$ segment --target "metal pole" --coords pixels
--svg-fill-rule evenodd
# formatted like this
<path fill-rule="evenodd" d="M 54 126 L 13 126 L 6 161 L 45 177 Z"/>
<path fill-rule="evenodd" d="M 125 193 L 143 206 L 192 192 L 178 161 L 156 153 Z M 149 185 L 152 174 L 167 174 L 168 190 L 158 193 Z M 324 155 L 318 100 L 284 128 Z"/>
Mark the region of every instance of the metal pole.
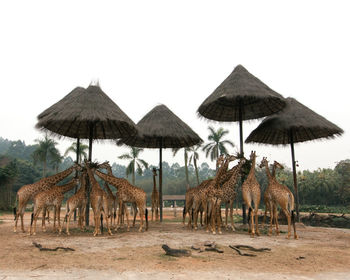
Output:
<path fill-rule="evenodd" d="M 293 174 L 294 188 L 296 200 L 296 205 L 297 221 L 300 222 L 299 207 L 299 198 L 297 182 L 296 167 L 295 155 L 294 148 L 294 144 L 293 133 L 291 129 L 290 132 L 290 140 L 291 148 L 292 160 Z"/>
<path fill-rule="evenodd" d="M 161 137 L 160 142 L 159 159 L 160 163 L 159 161 L 159 194 L 160 212 L 160 222 L 162 222 L 163 218 L 163 206 L 162 189 L 162 151 L 163 141 Z"/>
<path fill-rule="evenodd" d="M 239 125 L 240 143 L 240 158 L 242 158 L 244 157 L 243 144 L 243 112 L 242 114 L 243 105 L 241 99 L 239 102 Z M 246 207 L 244 201 L 242 203 L 242 212 L 243 224 L 247 224 Z M 241 182 L 243 185 L 243 181 L 241 176 Z"/>
<path fill-rule="evenodd" d="M 78 137 L 77 136 L 76 152 L 76 161 L 79 165 L 80 162 L 79 161 L 80 154 L 79 156 L 80 148 L 80 138 Z M 76 221 L 76 208 L 74 211 L 74 221 Z M 74 194 L 78 193 L 77 192 L 77 186 L 75 186 L 75 189 Z M 76 178 L 78 175 L 78 171 L 76 171 L 76 176 L 75 174 Z"/>
<path fill-rule="evenodd" d="M 89 226 L 89 219 L 90 201 L 90 195 L 91 183 L 88 179 L 87 184 L 87 190 L 86 188 L 87 196 L 86 214 L 85 220 L 86 218 L 86 226 Z M 89 128 L 89 154 L 88 159 L 90 163 L 92 159 L 92 153 L 93 135 L 93 123 L 90 123 Z"/>

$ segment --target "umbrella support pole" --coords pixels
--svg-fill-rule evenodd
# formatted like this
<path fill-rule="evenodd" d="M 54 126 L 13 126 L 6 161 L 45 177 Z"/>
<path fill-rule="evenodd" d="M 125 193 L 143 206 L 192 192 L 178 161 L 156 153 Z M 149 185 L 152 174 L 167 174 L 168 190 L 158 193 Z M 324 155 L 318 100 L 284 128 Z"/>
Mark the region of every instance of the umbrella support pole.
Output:
<path fill-rule="evenodd" d="M 164 221 L 163 220 L 163 205 L 162 188 L 162 147 L 163 143 L 162 142 L 162 138 L 160 141 L 159 159 L 160 162 L 159 163 L 159 198 L 160 216 L 160 222 Z"/>
<path fill-rule="evenodd" d="M 90 201 L 91 182 L 88 179 L 87 181 L 87 203 L 85 213 L 85 219 L 86 227 L 90 226 L 89 225 L 89 220 L 90 202 Z M 93 161 L 92 160 L 92 154 L 93 136 L 93 124 L 90 124 L 90 128 L 89 143 L 89 162 Z"/>
<path fill-rule="evenodd" d="M 80 163 L 79 160 L 80 142 L 80 138 L 78 137 L 77 136 L 76 152 L 76 162 L 79 164 Z M 74 223 L 76 220 L 76 215 L 77 217 L 76 208 L 74 211 Z M 75 186 L 74 194 L 78 193 L 77 192 L 77 187 L 79 186 Z M 76 178 L 78 174 L 78 171 L 76 171 L 76 176 L 75 174 Z"/>
<path fill-rule="evenodd" d="M 239 126 L 240 144 L 240 158 L 243 158 L 244 156 L 243 143 L 243 117 L 242 110 L 243 106 L 242 101 L 240 101 L 239 108 Z M 247 224 L 246 207 L 243 200 L 242 207 L 242 213 L 243 223 L 244 225 Z M 243 184 L 243 181 L 241 177 L 241 184 Z"/>
<path fill-rule="evenodd" d="M 293 134 L 291 130 L 290 134 L 290 138 L 291 142 L 290 141 L 291 149 L 292 159 L 293 177 L 294 184 L 295 198 L 296 209 L 297 217 L 297 221 L 300 222 L 299 207 L 299 198 L 297 182 L 296 167 L 295 155 L 294 148 L 294 143 Z"/>

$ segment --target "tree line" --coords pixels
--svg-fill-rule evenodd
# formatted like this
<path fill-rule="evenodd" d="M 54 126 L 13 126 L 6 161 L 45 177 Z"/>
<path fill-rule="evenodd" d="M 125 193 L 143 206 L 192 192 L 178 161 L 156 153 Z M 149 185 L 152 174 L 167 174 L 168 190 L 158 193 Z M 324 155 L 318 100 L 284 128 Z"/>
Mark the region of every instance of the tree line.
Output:
<path fill-rule="evenodd" d="M 45 135 L 44 139 L 37 140 L 35 145 L 27 145 L 22 141 L 11 141 L 0 137 L 0 210 L 7 210 L 13 207 L 16 192 L 21 186 L 35 182 L 46 176 L 54 174 L 69 167 L 73 164 L 73 160 L 69 153 L 76 151 L 76 144 L 68 148 L 64 156 L 55 147 L 56 143 Z M 339 161 L 334 169 L 320 169 L 313 171 L 306 170 L 297 172 L 300 204 L 305 205 L 350 206 L 350 159 Z M 185 194 L 187 188 L 196 186 L 200 182 L 215 175 L 215 170 L 211 169 L 208 164 L 198 157 L 199 146 L 189 148 L 172 151 L 175 154 L 182 151 L 184 155 L 182 166 L 178 163 L 170 164 L 163 161 L 163 194 L 178 195 Z M 152 168 L 157 166 L 150 165 L 139 157 L 142 149 L 130 148 L 130 153 L 118 157 L 129 161 L 126 165 L 120 164 L 121 160 L 112 164 L 112 170 L 115 176 L 127 178 L 131 182 L 145 190 L 149 199 L 153 186 Z M 279 181 L 288 186 L 293 192 L 293 178 L 291 170 L 286 167 L 282 170 L 278 170 L 276 176 Z M 211 137 L 212 145 L 204 145 L 211 148 L 205 152 L 211 159 L 215 159 L 225 145 L 221 143 L 217 144 L 217 138 Z M 263 192 L 267 186 L 266 170 L 256 167 L 256 175 Z M 81 147 L 82 158 L 86 157 L 86 146 Z M 242 203 L 240 190 L 238 187 L 238 205 Z M 43 142 L 47 153 L 43 153 L 42 148 Z M 220 132 L 220 136 L 224 132 L 219 130 L 214 132 Z M 68 178 L 61 183 L 68 182 Z M 73 194 L 68 192 L 67 196 Z"/>

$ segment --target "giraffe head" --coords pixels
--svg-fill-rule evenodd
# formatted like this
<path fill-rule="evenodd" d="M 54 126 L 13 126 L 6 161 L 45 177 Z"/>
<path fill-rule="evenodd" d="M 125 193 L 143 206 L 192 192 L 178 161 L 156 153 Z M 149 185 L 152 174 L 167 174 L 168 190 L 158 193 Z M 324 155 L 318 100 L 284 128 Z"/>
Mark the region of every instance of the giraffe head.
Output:
<path fill-rule="evenodd" d="M 83 168 L 79 163 L 75 162 L 74 161 L 74 166 L 73 164 L 72 168 L 79 172 L 81 172 Z"/>
<path fill-rule="evenodd" d="M 216 168 L 217 170 L 220 166 L 221 167 L 225 160 L 225 158 L 224 154 L 222 154 L 217 158 L 216 164 Z"/>
<path fill-rule="evenodd" d="M 226 157 L 226 161 L 230 162 L 236 160 L 237 158 L 237 156 L 233 155 L 231 155 L 227 154 Z"/>
<path fill-rule="evenodd" d="M 111 170 L 111 165 L 110 167 L 109 161 L 106 161 L 100 164 L 97 164 L 97 169 L 102 169 Z"/>
<path fill-rule="evenodd" d="M 261 168 L 265 167 L 263 166 L 268 166 L 268 162 L 266 157 L 263 157 L 263 158 L 259 166 Z"/>
<path fill-rule="evenodd" d="M 252 161 L 256 158 L 256 151 L 251 151 L 250 158 L 251 162 Z"/>
<path fill-rule="evenodd" d="M 284 166 L 278 162 L 276 161 L 275 160 L 273 164 L 275 168 L 285 169 L 284 168 Z"/>
<path fill-rule="evenodd" d="M 157 176 L 157 169 L 154 167 L 153 166 L 152 173 L 153 171 L 153 176 Z"/>

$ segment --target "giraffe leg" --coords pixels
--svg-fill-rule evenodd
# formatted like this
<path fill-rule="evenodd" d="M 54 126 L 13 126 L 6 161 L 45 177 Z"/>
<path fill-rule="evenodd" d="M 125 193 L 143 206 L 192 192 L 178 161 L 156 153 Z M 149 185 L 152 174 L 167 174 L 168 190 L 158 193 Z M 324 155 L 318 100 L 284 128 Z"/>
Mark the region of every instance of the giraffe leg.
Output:
<path fill-rule="evenodd" d="M 70 221 L 71 217 L 74 212 L 74 210 L 72 211 L 71 209 L 66 215 L 67 220 L 66 223 L 66 234 L 69 235 L 70 235 L 69 228 Z M 78 219 L 79 223 L 81 218 L 81 213 L 79 213 L 79 221 Z"/>
<path fill-rule="evenodd" d="M 235 231 L 235 229 L 233 215 L 233 205 L 234 201 L 232 201 L 234 200 L 230 201 L 230 217 L 232 229 L 232 231 Z"/>
<path fill-rule="evenodd" d="M 289 239 L 291 235 L 291 216 L 288 210 L 284 208 L 282 209 L 284 213 L 287 218 L 288 226 L 288 233 L 286 238 Z"/>
<path fill-rule="evenodd" d="M 159 202 L 157 202 L 156 211 L 156 221 L 159 221 Z"/>
<path fill-rule="evenodd" d="M 155 208 L 154 210 L 154 203 L 152 203 L 151 212 L 152 212 L 151 216 L 151 220 L 153 223 L 153 217 Z"/>
<path fill-rule="evenodd" d="M 222 223 L 221 214 L 221 202 L 219 199 L 217 202 L 217 221 L 218 233 L 221 234 L 222 234 L 221 227 L 221 221 Z"/>
<path fill-rule="evenodd" d="M 41 210 L 42 210 L 41 208 L 37 208 L 36 211 L 33 211 L 33 218 L 32 218 L 33 220 L 31 222 L 31 226 L 30 235 L 36 235 L 36 225 L 37 219 Z M 33 226 L 33 230 L 32 228 Z"/>
<path fill-rule="evenodd" d="M 42 231 L 45 232 L 46 232 L 45 220 L 46 214 L 46 209 L 44 206 L 42 213 Z"/>
<path fill-rule="evenodd" d="M 275 234 L 276 234 L 277 237 L 279 234 L 279 230 L 278 217 L 278 213 L 277 209 L 278 211 L 276 204 L 274 207 L 273 213 L 274 211 L 274 218 L 276 230 Z"/>
<path fill-rule="evenodd" d="M 136 218 L 138 210 L 137 211 L 137 206 L 134 204 L 132 204 L 131 207 L 133 207 L 134 211 L 133 209 L 134 216 L 133 221 L 133 228 L 135 226 Z"/>
<path fill-rule="evenodd" d="M 107 231 L 109 235 L 113 235 L 110 228 L 108 218 L 106 212 L 103 210 L 102 212 L 104 217 L 105 217 L 107 229 Z"/>
<path fill-rule="evenodd" d="M 125 209 L 125 210 L 127 222 L 127 231 L 130 231 L 129 216 L 129 212 L 126 206 Z"/>
<path fill-rule="evenodd" d="M 229 211 L 227 202 L 225 204 L 225 228 L 227 231 L 228 227 L 228 215 Z"/>
<path fill-rule="evenodd" d="M 143 222 L 144 212 L 143 207 L 139 207 L 140 224 L 139 231 L 140 232 L 142 232 L 143 226 Z"/>
<path fill-rule="evenodd" d="M 57 207 L 57 211 L 58 227 L 59 235 L 61 234 L 62 230 L 62 228 L 60 218 L 61 205 L 59 204 Z"/>
<path fill-rule="evenodd" d="M 256 231 L 255 231 L 257 236 L 260 236 L 260 233 L 258 223 L 258 207 L 257 205 L 254 212 L 255 220 Z"/>
<path fill-rule="evenodd" d="M 250 219 L 250 223 L 251 237 L 254 237 L 255 233 L 254 218 L 254 212 L 251 205 L 247 206 L 249 207 Z"/>
<path fill-rule="evenodd" d="M 25 209 L 25 206 L 23 206 L 23 203 L 18 203 L 18 210 L 17 208 L 15 219 L 14 232 L 17 232 L 17 226 L 19 218 L 21 217 L 21 228 L 22 232 L 25 232 L 23 224 L 23 216 L 24 212 L 23 209 Z"/>
<path fill-rule="evenodd" d="M 270 227 L 268 232 L 268 236 L 271 236 L 272 235 L 272 231 L 274 216 L 274 206 L 270 203 L 269 202 L 270 218 Z"/>

